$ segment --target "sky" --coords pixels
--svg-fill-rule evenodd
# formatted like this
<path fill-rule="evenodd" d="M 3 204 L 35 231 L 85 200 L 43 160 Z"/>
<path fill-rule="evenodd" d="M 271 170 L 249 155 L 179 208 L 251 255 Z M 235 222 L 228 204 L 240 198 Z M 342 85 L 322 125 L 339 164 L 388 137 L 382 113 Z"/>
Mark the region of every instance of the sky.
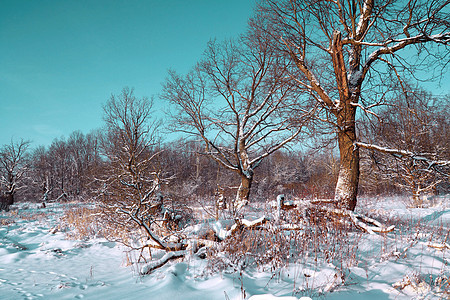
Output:
<path fill-rule="evenodd" d="M 208 41 L 215 38 L 219 40 L 235 37 L 246 31 L 248 17 L 252 16 L 255 0 L 153 0 L 141 1 L 93 0 L 89 1 L 79 0 L 1 0 L 0 19 L 0 145 L 23 139 L 32 141 L 32 146 L 49 145 L 55 138 L 68 137 L 75 129 L 86 133 L 103 125 L 103 106 L 112 94 L 118 94 L 125 87 L 134 88 L 136 97 L 155 97 L 155 111 L 162 109 L 163 105 L 157 98 L 169 68 L 184 74 L 200 59 Z"/>
<path fill-rule="evenodd" d="M 103 126 L 103 106 L 112 94 L 119 94 L 124 87 L 134 88 L 136 97 L 154 97 L 156 112 L 162 116 L 164 105 L 158 96 L 169 69 L 173 69 L 182 74 L 187 72 L 201 57 L 208 41 L 215 38 L 219 40 L 236 37 L 246 31 L 248 18 L 252 15 L 256 0 L 46 0 L 0 0 L 0 146 L 20 139 L 31 140 L 33 146 L 48 145 L 56 138 L 67 137 L 74 131 L 79 130 L 85 133 Z M 427 86 L 430 90 L 444 94 L 449 93 L 450 74 L 447 73 L 439 85 Z"/>

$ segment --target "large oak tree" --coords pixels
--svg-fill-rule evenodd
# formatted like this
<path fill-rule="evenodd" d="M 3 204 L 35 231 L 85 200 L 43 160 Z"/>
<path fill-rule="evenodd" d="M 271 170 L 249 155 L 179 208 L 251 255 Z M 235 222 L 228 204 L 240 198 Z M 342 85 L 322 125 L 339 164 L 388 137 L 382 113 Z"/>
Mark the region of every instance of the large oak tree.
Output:
<path fill-rule="evenodd" d="M 296 68 L 291 74 L 299 86 L 307 93 L 313 96 L 323 109 L 318 118 L 328 124 L 332 124 L 337 136 L 340 154 L 340 170 L 335 192 L 335 200 L 339 206 L 352 210 L 356 207 L 359 176 L 359 148 L 367 144 L 358 143 L 357 128 L 357 117 L 360 112 L 374 115 L 373 108 L 381 103 L 390 101 L 392 84 L 403 84 L 405 75 L 417 75 L 417 67 L 425 66 L 428 73 L 435 71 L 442 72 L 443 68 L 438 63 L 448 64 L 450 35 L 450 1 L 435 0 L 429 1 L 413 0 L 264 0 L 260 3 L 254 24 L 258 31 L 271 38 L 276 47 L 290 57 Z M 413 59 L 413 54 L 419 54 L 418 59 Z"/>

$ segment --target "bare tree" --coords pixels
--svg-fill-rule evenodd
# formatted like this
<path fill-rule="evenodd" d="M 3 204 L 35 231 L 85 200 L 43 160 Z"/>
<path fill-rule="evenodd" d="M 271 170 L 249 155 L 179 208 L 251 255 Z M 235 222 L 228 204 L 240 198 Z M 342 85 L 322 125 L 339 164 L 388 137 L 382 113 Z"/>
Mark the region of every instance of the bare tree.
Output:
<path fill-rule="evenodd" d="M 206 153 L 224 167 L 238 174 L 241 180 L 233 207 L 236 212 L 248 202 L 255 170 L 262 160 L 298 137 L 311 111 L 295 106 L 299 96 L 286 73 L 287 64 L 281 55 L 258 35 L 250 38 L 220 43 L 210 42 L 205 53 L 205 57 L 187 76 L 181 76 L 172 71 L 164 85 L 162 98 L 173 104 L 177 113 L 173 117 L 175 130 L 196 136 L 204 141 Z M 298 113 L 295 119 L 287 112 L 297 107 Z"/>
<path fill-rule="evenodd" d="M 374 169 L 378 178 L 388 181 L 409 192 L 413 196 L 412 203 L 416 206 L 423 205 L 421 195 L 433 193 L 439 184 L 447 182 L 450 176 L 450 163 L 449 158 L 450 154 L 448 146 L 450 142 L 449 132 L 449 99 L 436 97 L 422 90 L 416 90 L 406 95 L 401 94 L 395 103 L 377 112 L 383 121 L 379 123 L 369 123 L 363 135 L 367 141 L 363 146 L 372 150 L 369 156 L 374 165 Z"/>
<path fill-rule="evenodd" d="M 1 196 L 2 208 L 8 210 L 8 207 L 14 203 L 14 196 L 19 189 L 24 188 L 20 184 L 27 170 L 27 166 L 28 166 L 26 158 L 30 142 L 22 139 L 18 142 L 11 141 L 11 143 L 3 146 L 0 150 L 0 179 L 1 189 L 4 190 L 4 195 Z"/>
<path fill-rule="evenodd" d="M 55 182 L 53 169 L 52 168 L 52 164 L 49 153 L 44 146 L 39 146 L 32 152 L 31 157 L 31 161 L 30 165 L 31 167 L 30 173 L 31 181 L 33 185 L 38 186 L 38 190 L 35 196 L 40 198 L 41 200 L 45 202 L 49 200 L 50 194 L 53 191 Z"/>
<path fill-rule="evenodd" d="M 259 14 L 255 19 L 262 19 L 266 21 L 258 30 L 271 38 L 278 48 L 289 56 L 296 67 L 297 73 L 291 73 L 298 85 L 315 98 L 324 109 L 318 118 L 327 123 L 332 124 L 336 132 L 340 153 L 340 169 L 335 191 L 335 201 L 342 207 L 352 210 L 356 207 L 360 163 L 357 133 L 357 111 L 374 116 L 373 107 L 389 100 L 392 78 L 403 83 L 402 76 L 408 74 L 414 76 L 419 66 L 429 67 L 431 63 L 436 63 L 437 76 L 444 70 L 438 63 L 448 64 L 450 35 L 450 2 L 440 0 L 426 1 L 408 0 L 404 1 L 388 0 L 379 1 L 371 0 L 263 0 L 259 6 Z M 419 54 L 418 60 L 412 58 L 411 52 Z"/>
<path fill-rule="evenodd" d="M 67 143 L 64 137 L 54 139 L 48 150 L 50 159 L 50 163 L 52 168 L 54 183 L 54 192 L 57 193 L 56 200 L 66 199 L 69 195 L 70 181 L 70 168 L 71 164 L 68 144 Z"/>
<path fill-rule="evenodd" d="M 163 249 L 171 249 L 171 247 L 155 234 L 152 227 L 157 219 L 162 219 L 162 196 L 158 195 L 159 190 L 165 179 L 161 177 L 161 170 L 155 168 L 153 162 L 158 153 L 152 150 L 157 143 L 156 134 L 158 127 L 157 123 L 152 123 L 152 102 L 147 98 L 138 99 L 133 94 L 133 90 L 125 87 L 118 96 L 112 95 L 104 107 L 104 119 L 106 123 L 106 132 L 101 144 L 102 151 L 107 159 L 107 164 L 103 175 L 99 180 L 103 182 L 100 196 L 107 216 L 111 221 L 127 228 L 133 223 L 145 232 L 146 236 Z"/>
<path fill-rule="evenodd" d="M 86 194 L 90 192 L 93 181 L 93 175 L 95 171 L 101 164 L 101 160 L 99 152 L 97 134 L 93 132 L 85 134 L 79 131 L 74 131 L 67 140 L 64 138 L 55 139 L 49 147 L 40 146 L 33 150 L 30 156 L 30 168 L 28 178 L 31 184 L 27 192 L 35 199 L 39 199 L 43 201 L 50 201 L 57 200 L 68 197 L 71 198 L 83 198 Z"/>

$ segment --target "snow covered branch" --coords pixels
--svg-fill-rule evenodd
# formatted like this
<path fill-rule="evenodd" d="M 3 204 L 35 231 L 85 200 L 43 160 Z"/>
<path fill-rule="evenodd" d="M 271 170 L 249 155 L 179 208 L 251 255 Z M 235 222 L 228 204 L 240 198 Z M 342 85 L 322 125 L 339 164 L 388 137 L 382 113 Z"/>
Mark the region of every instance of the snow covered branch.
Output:
<path fill-rule="evenodd" d="M 146 265 L 141 269 L 140 274 L 144 275 L 148 275 L 149 274 L 154 270 L 164 265 L 171 260 L 186 256 L 187 251 L 185 250 L 181 250 L 179 251 L 174 251 L 165 253 L 163 257 L 157 260 L 151 262 Z"/>
<path fill-rule="evenodd" d="M 412 152 L 406 150 L 394 149 L 361 142 L 355 142 L 355 146 L 365 148 L 365 149 L 374 150 L 385 153 L 390 154 L 396 157 L 406 157 L 410 158 L 414 160 L 426 162 L 428 165 L 428 169 L 431 169 L 437 166 L 450 166 L 450 160 L 434 160 L 427 158 L 425 154 L 416 154 Z"/>

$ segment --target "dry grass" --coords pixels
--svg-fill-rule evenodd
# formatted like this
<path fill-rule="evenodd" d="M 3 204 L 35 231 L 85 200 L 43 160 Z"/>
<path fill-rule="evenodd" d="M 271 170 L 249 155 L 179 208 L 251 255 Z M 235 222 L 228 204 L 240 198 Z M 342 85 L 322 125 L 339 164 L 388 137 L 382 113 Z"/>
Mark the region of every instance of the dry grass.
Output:
<path fill-rule="evenodd" d="M 14 220 L 10 218 L 1 218 L 0 221 L 0 226 L 7 226 L 11 225 L 15 223 L 15 220 Z"/>
<path fill-rule="evenodd" d="M 207 273 L 223 272 L 236 274 L 240 279 L 245 270 L 250 269 L 273 273 L 274 279 L 285 270 L 293 266 L 301 269 L 297 275 L 298 284 L 293 293 L 304 293 L 305 289 L 316 295 L 322 295 L 344 285 L 352 284 L 351 268 L 357 266 L 370 272 L 371 265 L 389 260 L 395 263 L 408 263 L 407 259 L 412 255 L 417 255 L 417 243 L 449 243 L 450 230 L 443 226 L 429 225 L 420 220 L 395 218 L 385 218 L 379 215 L 371 215 L 386 224 L 396 225 L 396 230 L 392 233 L 373 236 L 361 232 L 350 222 L 340 221 L 334 217 L 328 216 L 322 211 L 300 212 L 295 209 L 284 213 L 281 221 L 301 226 L 299 230 L 283 230 L 273 221 L 256 228 L 243 229 L 221 242 L 217 242 L 215 247 L 209 247 L 206 251 L 208 263 Z M 65 230 L 70 238 L 85 239 L 96 237 L 104 237 L 110 240 L 117 241 L 131 247 L 133 242 L 144 243 L 138 230 L 123 225 L 125 220 L 114 219 L 99 207 L 79 207 L 67 210 L 62 220 L 61 229 Z M 434 293 L 444 299 L 449 296 L 448 266 L 442 265 L 441 273 L 423 274 L 419 268 L 414 278 L 405 276 L 405 285 L 415 286 L 427 284 Z M 308 281 L 308 274 L 303 272 L 303 268 L 318 271 L 325 266 L 334 268 L 335 276 L 331 278 L 326 289 L 317 286 L 312 279 Z M 137 252 L 130 252 L 127 258 L 129 264 L 151 260 L 153 256 L 149 248 Z M 208 222 L 205 220 L 192 220 L 196 222 Z M 195 218 L 192 210 L 189 217 Z M 369 246 L 366 240 L 372 238 Z M 257 211 L 257 216 L 265 212 Z M 271 215 L 267 210 L 264 214 Z M 166 234 L 173 234 L 166 230 Z M 409 284 L 407 278 L 411 279 Z"/>
<path fill-rule="evenodd" d="M 305 224 L 301 230 L 282 230 L 277 224 L 269 223 L 261 227 L 249 230 L 245 229 L 225 240 L 215 249 L 209 250 L 209 267 L 212 272 L 224 272 L 240 274 L 247 269 L 255 268 L 260 271 L 273 273 L 273 278 L 278 276 L 286 269 L 294 265 L 316 270 L 325 265 L 334 266 L 337 278 L 333 278 L 329 283 L 328 291 L 346 283 L 350 272 L 350 268 L 357 265 L 361 260 L 358 249 L 361 238 L 364 234 L 356 230 L 351 223 L 341 222 L 336 222 L 334 218 L 328 218 L 318 211 L 310 214 L 305 221 L 305 216 L 292 209 L 287 217 L 293 225 Z M 295 276 L 303 276 L 299 280 L 306 280 L 308 290 L 313 291 L 316 287 L 312 279 L 308 284 L 308 275 L 303 275 L 302 271 Z M 303 289 L 300 293 L 304 294 Z M 313 294 L 318 295 L 317 291 Z"/>
<path fill-rule="evenodd" d="M 98 237 L 102 237 L 102 226 L 100 226 L 98 217 L 101 212 L 96 208 L 92 208 L 82 207 L 80 208 L 76 208 L 70 209 L 65 211 L 64 215 L 61 219 L 60 230 L 66 232 L 67 236 L 72 239 L 86 239 Z"/>
<path fill-rule="evenodd" d="M 105 238 L 109 240 L 128 244 L 130 239 L 130 233 L 117 223 L 111 222 L 104 210 L 98 207 L 79 207 L 66 210 L 63 217 L 61 219 L 61 223 L 59 227 L 59 230 L 66 232 L 67 237 L 71 239 L 86 240 L 94 238 Z"/>
<path fill-rule="evenodd" d="M 319 296 L 332 291 L 340 286 L 353 284 L 355 279 L 352 274 L 353 266 L 365 270 L 366 275 L 376 269 L 376 265 L 387 261 L 405 266 L 405 270 L 415 269 L 418 275 L 409 283 L 405 281 L 419 293 L 423 287 L 428 286 L 430 292 L 442 299 L 447 299 L 449 295 L 448 259 L 444 259 L 450 249 L 445 250 L 436 261 L 442 261 L 441 265 L 433 265 L 432 269 L 422 261 L 432 251 L 426 245 L 433 243 L 448 244 L 450 239 L 450 230 L 441 224 L 429 224 L 420 219 L 383 218 L 379 215 L 371 216 L 386 224 L 395 225 L 397 229 L 391 233 L 372 235 L 361 232 L 350 222 L 346 222 L 327 215 L 322 211 L 312 211 L 306 214 L 294 209 L 284 213 L 283 221 L 295 225 L 302 225 L 300 230 L 281 230 L 274 221 L 257 228 L 242 230 L 219 244 L 217 248 L 210 249 L 208 253 L 210 271 L 240 274 L 252 268 L 265 272 L 271 272 L 274 279 L 293 266 L 298 270 L 299 277 L 294 279 L 300 287 L 297 292 L 304 295 L 305 290 L 311 291 L 312 295 Z M 312 279 L 304 278 L 310 276 L 302 270 L 313 270 L 318 272 L 331 266 L 335 274 L 325 286 L 318 286 Z"/>

